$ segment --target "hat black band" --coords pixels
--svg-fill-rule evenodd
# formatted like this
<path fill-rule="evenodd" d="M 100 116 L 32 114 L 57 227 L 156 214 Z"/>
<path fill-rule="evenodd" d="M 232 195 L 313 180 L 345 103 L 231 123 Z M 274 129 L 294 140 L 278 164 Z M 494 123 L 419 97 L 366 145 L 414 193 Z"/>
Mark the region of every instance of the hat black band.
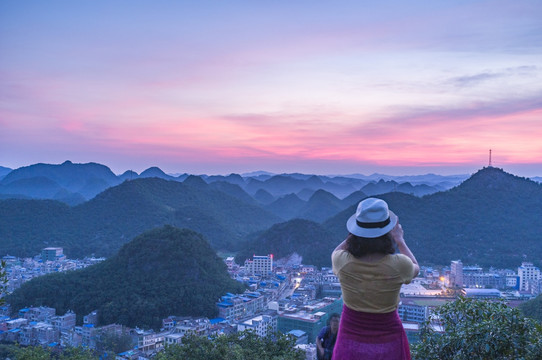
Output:
<path fill-rule="evenodd" d="M 390 224 L 391 221 L 389 217 L 384 221 L 378 222 L 370 222 L 372 223 L 365 222 L 361 222 L 356 220 L 356 222 L 359 227 L 366 228 L 383 228 L 389 224 Z"/>

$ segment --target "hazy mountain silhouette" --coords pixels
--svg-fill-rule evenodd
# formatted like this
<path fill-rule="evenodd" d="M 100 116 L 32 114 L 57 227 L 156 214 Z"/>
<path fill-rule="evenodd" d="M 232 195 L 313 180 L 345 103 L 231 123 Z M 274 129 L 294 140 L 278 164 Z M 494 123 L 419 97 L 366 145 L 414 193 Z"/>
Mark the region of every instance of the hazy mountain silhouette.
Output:
<path fill-rule="evenodd" d="M 4 194 L 21 195 L 33 198 L 39 198 L 60 199 L 67 198 L 76 199 L 71 194 L 79 194 L 85 199 L 89 199 L 93 197 L 104 190 L 121 182 L 119 178 L 106 166 L 94 163 L 82 164 L 73 164 L 70 160 L 59 165 L 41 164 L 33 165 L 16 169 L 8 173 L 0 182 L 0 193 Z M 56 195 L 60 192 L 62 196 Z"/>
<path fill-rule="evenodd" d="M 144 233 L 123 246 L 117 254 L 101 263 L 81 270 L 52 274 L 34 279 L 24 284 L 10 296 L 8 301 L 15 310 L 29 305 L 54 307 L 60 314 L 72 309 L 78 316 L 78 324 L 83 316 L 94 310 L 98 310 L 100 324 L 119 323 L 127 326 L 160 329 L 161 320 L 169 315 L 214 317 L 217 313 L 215 302 L 227 292 L 242 292 L 245 286 L 229 277 L 224 262 L 220 259 L 202 236 L 190 230 L 165 226 Z"/>
<path fill-rule="evenodd" d="M 267 210 L 278 216 L 284 220 L 289 220 L 294 218 L 299 217 L 300 210 L 306 205 L 306 202 L 300 199 L 297 195 L 293 194 L 289 194 L 279 198 L 272 203 L 263 207 Z"/>
<path fill-rule="evenodd" d="M 258 206 L 244 202 L 235 197 L 214 189 L 204 182 L 198 186 L 155 178 L 148 178 L 129 181 L 108 189 L 91 200 L 72 208 L 53 201 L 23 200 L 0 200 L 0 236 L 3 240 L 0 244 L 0 253 L 22 256 L 33 256 L 46 246 L 63 246 L 69 257 L 80 257 L 92 254 L 107 256 L 114 254 L 122 244 L 137 235 L 149 229 L 166 224 L 192 229 L 203 234 L 216 249 L 227 249 L 232 247 L 249 233 L 265 229 L 282 220 Z"/>
<path fill-rule="evenodd" d="M 1 180 L 8 174 L 12 171 L 12 169 L 7 167 L 0 166 L 0 180 Z"/>
<path fill-rule="evenodd" d="M 168 180 L 176 180 L 176 178 L 165 173 L 159 168 L 157 167 L 150 167 L 142 172 L 139 176 L 139 178 L 147 178 L 154 177 L 163 179 Z"/>

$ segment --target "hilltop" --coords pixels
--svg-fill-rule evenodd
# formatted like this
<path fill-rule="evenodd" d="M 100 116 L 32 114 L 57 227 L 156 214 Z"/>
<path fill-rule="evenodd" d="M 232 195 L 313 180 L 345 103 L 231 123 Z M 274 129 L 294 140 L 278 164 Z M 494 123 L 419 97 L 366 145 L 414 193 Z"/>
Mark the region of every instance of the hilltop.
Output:
<path fill-rule="evenodd" d="M 172 314 L 184 316 L 216 316 L 216 301 L 226 292 L 241 292 L 245 289 L 242 284 L 230 278 L 225 265 L 201 235 L 186 229 L 179 229 L 169 226 L 165 226 L 144 233 L 123 246 L 116 255 L 100 263 L 81 270 L 47 275 L 32 280 L 24 284 L 6 299 L 15 310 L 29 305 L 54 307 L 59 314 L 71 309 L 78 315 L 78 323 L 82 323 L 80 317 L 98 309 L 100 324 L 118 323 L 131 327 L 135 326 L 158 329 L 162 319 Z"/>
<path fill-rule="evenodd" d="M 451 260 L 460 259 L 465 263 L 486 266 L 516 267 L 523 261 L 531 261 L 541 265 L 542 237 L 537 225 L 542 214 L 542 185 L 528 179 L 515 176 L 497 168 L 489 167 L 480 170 L 460 185 L 449 190 L 425 196 L 421 198 L 395 192 L 377 196 L 387 201 L 390 207 L 398 216 L 405 232 L 405 239 L 421 263 L 448 264 Z M 346 236 L 345 222 L 349 216 L 355 212 L 355 205 L 323 223 L 324 227 L 336 236 L 336 242 Z"/>

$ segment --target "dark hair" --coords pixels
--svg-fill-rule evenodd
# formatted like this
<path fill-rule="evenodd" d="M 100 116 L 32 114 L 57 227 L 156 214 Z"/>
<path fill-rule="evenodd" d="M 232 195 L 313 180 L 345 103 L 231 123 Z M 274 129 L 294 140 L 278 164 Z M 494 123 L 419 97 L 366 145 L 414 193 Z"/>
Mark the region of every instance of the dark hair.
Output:
<path fill-rule="evenodd" d="M 339 321 L 340 319 L 340 314 L 336 313 L 332 313 L 327 320 L 327 325 L 329 326 L 331 322 L 332 319 L 337 318 Z"/>
<path fill-rule="evenodd" d="M 350 233 L 346 240 L 346 246 L 347 250 L 355 257 L 360 257 L 364 255 L 376 253 L 385 254 L 394 254 L 395 250 L 392 239 L 389 235 L 389 233 L 376 238 L 366 238 L 357 236 Z"/>

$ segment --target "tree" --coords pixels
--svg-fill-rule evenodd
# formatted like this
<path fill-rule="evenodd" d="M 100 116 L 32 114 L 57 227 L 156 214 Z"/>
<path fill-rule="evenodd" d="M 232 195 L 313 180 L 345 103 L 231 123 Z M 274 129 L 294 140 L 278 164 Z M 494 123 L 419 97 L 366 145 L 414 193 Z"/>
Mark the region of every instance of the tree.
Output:
<path fill-rule="evenodd" d="M 431 360 L 452 359 L 456 360 L 491 359 L 516 359 L 533 360 L 542 358 L 542 324 L 534 320 L 522 317 L 520 311 L 509 307 L 502 301 L 483 301 L 460 297 L 456 301 L 448 303 L 436 309 L 432 316 L 433 322 L 429 321 L 422 327 L 420 342 L 413 346 L 413 356 L 417 359 Z M 440 325 L 444 333 L 439 333 L 431 325 Z"/>
<path fill-rule="evenodd" d="M 542 295 L 538 295 L 537 297 L 521 304 L 519 308 L 523 315 L 525 316 L 542 322 Z"/>
<path fill-rule="evenodd" d="M 108 351 L 115 353 L 121 353 L 126 351 L 132 349 L 134 345 L 133 340 L 131 336 L 127 331 L 124 331 L 120 334 L 112 332 L 106 332 L 101 334 L 98 339 L 96 346 L 97 349 L 100 353 Z"/>
<path fill-rule="evenodd" d="M 209 337 L 203 337 L 192 335 L 183 336 L 183 344 L 166 346 L 165 350 L 159 353 L 156 360 L 219 360 L 225 359 L 234 360 L 256 359 L 263 360 L 303 360 L 305 357 L 304 351 L 294 348 L 295 341 L 283 334 L 265 337 L 261 337 L 249 331 L 232 334 Z"/>
<path fill-rule="evenodd" d="M 4 355 L 6 359 L 29 360 L 98 360 L 100 357 L 91 350 L 78 347 L 79 348 L 68 348 L 61 351 L 45 349 L 39 346 L 33 346 L 23 347 L 16 345 L 10 345 L 5 345 L 0 354 Z"/>

